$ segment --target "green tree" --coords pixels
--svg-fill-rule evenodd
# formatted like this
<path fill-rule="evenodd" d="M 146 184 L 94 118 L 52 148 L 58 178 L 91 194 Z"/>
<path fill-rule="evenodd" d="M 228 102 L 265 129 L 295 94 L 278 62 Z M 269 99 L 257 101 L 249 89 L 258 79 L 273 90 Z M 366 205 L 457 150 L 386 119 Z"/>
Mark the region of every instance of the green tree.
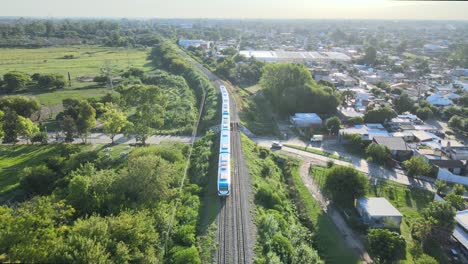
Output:
<path fill-rule="evenodd" d="M 7 108 L 3 117 L 2 128 L 3 134 L 4 132 L 3 142 L 6 143 L 16 143 L 18 134 L 18 115 L 13 111 Z"/>
<path fill-rule="evenodd" d="M 432 201 L 428 207 L 424 209 L 422 213 L 423 217 L 431 223 L 431 237 L 435 238 L 439 241 L 447 241 L 452 234 L 453 230 L 455 226 L 455 217 L 456 213 L 455 210 L 450 203 L 445 203 L 438 201 Z"/>
<path fill-rule="evenodd" d="M 402 113 L 409 111 L 412 111 L 414 107 L 414 101 L 409 97 L 407 93 L 403 93 L 402 95 L 398 97 L 395 101 L 395 108 L 397 112 L 401 114 Z"/>
<path fill-rule="evenodd" d="M 452 190 L 455 194 L 463 196 L 466 190 L 465 186 L 464 186 L 460 184 L 456 184 L 453 186 L 453 190 Z"/>
<path fill-rule="evenodd" d="M 6 73 L 3 77 L 3 81 L 7 84 L 4 86 L 6 91 L 10 92 L 19 90 L 25 88 L 27 83 L 31 81 L 31 77 L 25 73 L 14 71 Z"/>
<path fill-rule="evenodd" d="M 43 165 L 39 165 L 34 167 L 28 167 L 23 170 L 22 175 L 20 180 L 20 184 L 21 188 L 27 192 L 25 193 L 36 195 L 41 195 L 50 194 L 54 188 L 54 184 L 58 177 L 56 173 L 48 168 L 47 166 Z"/>
<path fill-rule="evenodd" d="M 313 79 L 310 73 L 305 66 L 301 64 L 281 63 L 275 64 L 268 64 L 263 67 L 263 74 L 260 83 L 266 96 L 270 101 L 275 109 L 281 114 L 288 115 L 298 112 L 311 112 L 327 114 L 335 113 L 339 102 L 337 95 L 332 88 L 317 85 Z"/>
<path fill-rule="evenodd" d="M 365 50 L 365 54 L 362 59 L 362 62 L 365 64 L 369 65 L 373 65 L 376 63 L 377 57 L 377 52 L 375 48 L 376 47 L 371 46 L 367 46 Z"/>
<path fill-rule="evenodd" d="M 129 134 L 131 133 L 135 135 L 138 141 L 141 141 L 143 145 L 146 144 L 146 139 L 153 134 L 165 123 L 163 117 L 165 110 L 165 106 L 164 98 L 161 93 L 161 88 L 157 86 L 152 86 L 136 85 L 119 91 L 123 96 L 123 100 L 127 106 L 135 108 L 135 114 L 129 117 L 129 120 L 132 124 L 126 132 Z"/>
<path fill-rule="evenodd" d="M 41 106 L 38 100 L 33 98 L 29 98 L 24 96 L 6 96 L 1 98 L 0 99 L 0 109 L 4 110 L 8 108 L 16 112 L 18 115 L 29 118 L 35 112 L 39 110 Z"/>
<path fill-rule="evenodd" d="M 463 118 L 457 115 L 453 115 L 448 122 L 449 127 L 455 130 L 462 130 L 463 132 L 464 126 L 464 122 Z"/>
<path fill-rule="evenodd" d="M 21 203 L 14 207 L 0 206 L 0 239 L 0 250 L 4 255 L 8 262 L 12 262 L 19 261 L 25 263 L 49 263 L 54 262 L 52 254 L 61 246 L 60 239 L 74 212 L 73 208 L 65 204 L 64 201 L 57 201 L 49 196 L 37 196 L 28 201 Z"/>
<path fill-rule="evenodd" d="M 29 143 L 34 135 L 39 132 L 39 127 L 35 124 L 28 118 L 25 118 L 21 116 L 18 116 L 17 125 L 17 131 L 18 135 L 23 137 L 26 138 L 27 142 Z"/>
<path fill-rule="evenodd" d="M 290 263 L 291 261 L 292 256 L 293 252 L 293 248 L 289 239 L 278 233 L 272 237 L 271 242 L 271 249 L 280 259 L 282 263 Z"/>
<path fill-rule="evenodd" d="M 123 131 L 124 128 L 128 126 L 128 122 L 126 117 L 124 113 L 118 109 L 114 107 L 111 106 L 102 116 L 101 118 L 103 122 L 104 130 L 105 133 L 109 135 L 112 141 L 112 145 L 114 143 L 114 139 L 115 135 Z"/>
<path fill-rule="evenodd" d="M 83 142 L 86 143 L 86 139 L 89 135 L 91 128 L 95 127 L 96 119 L 96 112 L 94 108 L 87 102 L 83 100 L 80 104 L 79 108 L 79 112 L 78 116 L 76 120 L 76 127 L 78 135 L 82 138 Z"/>
<path fill-rule="evenodd" d="M 292 263 L 303 263 L 318 264 L 322 264 L 324 263 L 320 258 L 318 254 L 314 249 L 309 246 L 305 244 L 301 244 L 300 246 L 295 249 L 294 254 L 292 259 Z"/>
<path fill-rule="evenodd" d="M 334 166 L 326 171 L 326 177 L 325 188 L 331 195 L 332 200 L 338 204 L 345 207 L 352 207 L 356 198 L 365 195 L 367 189 L 368 183 L 367 177 L 353 167 L 338 166 Z"/>
<path fill-rule="evenodd" d="M 393 263 L 401 259 L 404 259 L 406 254 L 406 243 L 403 237 L 397 233 L 384 229 L 371 229 L 368 234 L 369 253 L 377 263 Z"/>
<path fill-rule="evenodd" d="M 385 146 L 374 143 L 371 143 L 366 149 L 366 155 L 372 159 L 372 161 L 382 164 L 391 156 L 391 153 L 389 149 Z"/>
<path fill-rule="evenodd" d="M 341 127 L 341 120 L 337 117 L 336 116 L 329 118 L 326 122 L 326 126 L 329 131 L 333 134 L 335 135 L 338 134 L 339 130 Z"/>
<path fill-rule="evenodd" d="M 426 254 L 423 254 L 417 258 L 414 263 L 417 264 L 438 264 L 439 262 L 434 258 L 433 257 Z"/>
<path fill-rule="evenodd" d="M 172 250 L 172 259 L 171 263 L 178 264 L 201 264 L 201 261 L 198 250 L 194 247 L 193 246 L 187 248 L 177 247 Z"/>
<path fill-rule="evenodd" d="M 434 114 L 430 107 L 421 107 L 416 110 L 416 114 L 420 119 L 425 120 L 432 118 Z"/>
<path fill-rule="evenodd" d="M 53 88 L 59 89 L 63 88 L 65 85 L 65 78 L 62 74 L 56 73 L 50 73 L 48 74 L 40 74 L 37 78 L 37 82 L 39 87 L 42 88 L 50 88 L 55 87 Z"/>
<path fill-rule="evenodd" d="M 408 175 L 412 177 L 427 175 L 431 170 L 431 165 L 425 161 L 422 157 L 418 156 L 413 156 L 408 160 L 404 162 L 404 166 L 407 171 Z"/>
<path fill-rule="evenodd" d="M 367 123 L 383 123 L 386 121 L 388 121 L 397 116 L 397 115 L 394 110 L 388 107 L 381 107 L 383 108 L 372 109 L 370 110 L 366 110 L 364 117 L 364 121 Z"/>
<path fill-rule="evenodd" d="M 62 119 L 60 125 L 61 125 L 61 129 L 65 134 L 65 142 L 72 142 L 75 134 L 76 132 L 76 126 L 75 121 L 71 115 L 65 115 Z"/>
<path fill-rule="evenodd" d="M 443 193 L 447 188 L 447 183 L 444 181 L 440 180 L 436 180 L 435 183 L 436 191 L 438 195 L 439 193 L 439 195 Z"/>
<path fill-rule="evenodd" d="M 353 117 L 348 120 L 348 122 L 352 125 L 359 125 L 364 123 L 364 119 L 362 117 L 358 116 L 359 117 Z"/>
<path fill-rule="evenodd" d="M 451 204 L 457 211 L 460 211 L 465 209 L 465 202 L 463 197 L 453 192 L 450 192 L 446 197 L 445 195 L 444 200 Z"/>

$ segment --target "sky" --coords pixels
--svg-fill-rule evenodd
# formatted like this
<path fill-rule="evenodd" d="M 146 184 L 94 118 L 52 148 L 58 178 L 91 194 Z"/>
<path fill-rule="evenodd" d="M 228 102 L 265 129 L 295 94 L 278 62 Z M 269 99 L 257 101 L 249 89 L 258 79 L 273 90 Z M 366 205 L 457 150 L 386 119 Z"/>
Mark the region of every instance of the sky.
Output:
<path fill-rule="evenodd" d="M 399 1 L 377 0 L 0 0 L 0 16 L 51 17 L 92 17 L 165 18 L 252 18 L 285 19 L 412 19 L 437 20 L 468 20 L 468 2 L 432 1 Z"/>

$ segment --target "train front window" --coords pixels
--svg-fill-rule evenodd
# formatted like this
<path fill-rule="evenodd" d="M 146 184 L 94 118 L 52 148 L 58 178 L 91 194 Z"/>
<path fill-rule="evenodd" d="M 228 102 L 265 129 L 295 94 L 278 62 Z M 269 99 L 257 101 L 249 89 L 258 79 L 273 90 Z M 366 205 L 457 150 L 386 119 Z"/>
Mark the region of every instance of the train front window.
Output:
<path fill-rule="evenodd" d="M 220 186 L 219 189 L 221 191 L 228 191 L 229 190 L 228 186 Z"/>

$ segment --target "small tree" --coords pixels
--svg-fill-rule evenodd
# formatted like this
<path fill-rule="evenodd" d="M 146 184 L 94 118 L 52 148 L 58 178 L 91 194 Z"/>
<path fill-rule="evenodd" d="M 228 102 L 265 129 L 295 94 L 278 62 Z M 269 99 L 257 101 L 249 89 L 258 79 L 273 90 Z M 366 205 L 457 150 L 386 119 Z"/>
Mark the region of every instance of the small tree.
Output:
<path fill-rule="evenodd" d="M 411 159 L 404 162 L 404 166 L 406 169 L 409 176 L 414 177 L 422 175 L 426 175 L 431 171 L 431 167 L 422 157 L 418 156 L 412 156 Z"/>
<path fill-rule="evenodd" d="M 339 118 L 335 116 L 330 118 L 326 121 L 326 126 L 329 131 L 333 134 L 336 135 L 338 133 L 341 126 L 341 122 Z"/>
<path fill-rule="evenodd" d="M 25 118 L 21 116 L 18 116 L 18 121 L 17 126 L 18 126 L 17 130 L 19 135 L 25 138 L 26 138 L 27 142 L 29 143 L 33 136 L 35 134 L 39 132 L 39 127 L 35 124 L 28 118 Z"/>
<path fill-rule="evenodd" d="M 61 121 L 61 128 L 62 130 L 65 134 L 65 142 L 72 142 L 75 134 L 76 132 L 76 128 L 75 121 L 72 116 L 68 115 L 64 115 Z"/>
<path fill-rule="evenodd" d="M 408 111 L 412 111 L 414 107 L 414 101 L 405 93 L 402 94 L 402 95 L 395 100 L 395 108 L 398 113 L 402 113 Z"/>
<path fill-rule="evenodd" d="M 103 120 L 104 132 L 109 135 L 112 141 L 112 145 L 114 142 L 114 138 L 116 134 L 121 132 L 128 124 L 127 118 L 123 112 L 113 107 L 110 108 L 110 109 L 106 111 L 101 118 Z"/>
<path fill-rule="evenodd" d="M 26 84 L 31 81 L 31 77 L 25 73 L 14 71 L 5 74 L 4 75 L 3 79 L 6 84 L 5 86 L 5 90 L 9 92 L 19 90 L 25 88 Z"/>
<path fill-rule="evenodd" d="M 385 146 L 374 143 L 371 143 L 366 149 L 366 154 L 375 162 L 382 164 L 390 157 L 391 153 L 389 149 Z"/>
<path fill-rule="evenodd" d="M 372 109 L 365 112 L 364 119 L 366 123 L 383 123 L 387 120 L 389 120 L 397 116 L 397 115 L 394 110 L 388 107 L 382 107 L 384 108 Z"/>
<path fill-rule="evenodd" d="M 91 129 L 95 126 L 96 120 L 96 112 L 94 108 L 87 102 L 86 101 L 82 101 L 79 106 L 78 112 L 78 116 L 76 120 L 76 125 L 77 131 L 85 144 L 86 142 L 86 138 L 87 138 L 89 134 Z"/>
<path fill-rule="evenodd" d="M 425 120 L 432 118 L 434 114 L 431 108 L 427 107 L 417 108 L 416 114 L 420 119 Z"/>
<path fill-rule="evenodd" d="M 426 254 L 422 254 L 421 256 L 417 258 L 414 262 L 416 264 L 438 264 L 439 262 L 434 258 L 433 257 Z"/>
<path fill-rule="evenodd" d="M 465 202 L 462 196 L 457 194 L 453 192 L 450 192 L 446 197 L 445 195 L 444 200 L 452 205 L 456 210 L 460 211 L 465 209 Z"/>
<path fill-rule="evenodd" d="M 438 201 L 432 201 L 429 205 L 422 213 L 425 219 L 431 223 L 431 227 L 430 236 L 438 240 L 443 242 L 448 240 L 452 233 L 455 226 L 455 210 L 450 203 L 445 203 Z"/>
<path fill-rule="evenodd" d="M 350 124 L 355 125 L 363 124 L 364 123 L 364 119 L 361 117 L 352 117 L 354 118 L 350 118 L 348 121 Z"/>
<path fill-rule="evenodd" d="M 18 131 L 18 115 L 13 111 L 9 109 L 8 108 L 5 112 L 3 119 L 2 126 L 4 135 L 3 140 L 4 143 L 16 143 L 17 139 Z"/>
<path fill-rule="evenodd" d="M 368 234 L 369 252 L 376 262 L 384 264 L 387 263 L 393 263 L 400 259 L 404 259 L 406 254 L 406 243 L 403 237 L 397 233 L 384 229 L 371 229 Z"/>
<path fill-rule="evenodd" d="M 37 78 L 38 86 L 41 88 L 50 88 L 55 87 L 53 88 L 59 89 L 63 88 L 65 85 L 65 77 L 61 74 L 55 73 L 52 73 L 48 74 L 40 74 L 40 75 L 35 78 Z"/>
<path fill-rule="evenodd" d="M 353 167 L 337 166 L 332 166 L 326 173 L 326 177 L 325 188 L 331 195 L 333 201 L 342 206 L 347 207 L 352 207 L 356 198 L 365 195 L 368 185 L 368 180 L 366 176 L 354 168 Z"/>
<path fill-rule="evenodd" d="M 438 195 L 439 193 L 439 195 L 443 193 L 443 191 L 444 193 L 447 187 L 447 183 L 444 181 L 440 180 L 436 180 L 435 183 L 436 191 Z"/>
<path fill-rule="evenodd" d="M 453 191 L 455 194 L 463 196 L 466 190 L 464 186 L 460 184 L 455 184 L 453 187 Z"/>

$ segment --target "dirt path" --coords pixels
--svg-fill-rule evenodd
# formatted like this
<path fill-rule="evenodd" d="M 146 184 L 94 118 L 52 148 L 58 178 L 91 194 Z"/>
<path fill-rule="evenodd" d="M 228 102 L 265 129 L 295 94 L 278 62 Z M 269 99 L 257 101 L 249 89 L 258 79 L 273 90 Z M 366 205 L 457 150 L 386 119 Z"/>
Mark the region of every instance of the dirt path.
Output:
<path fill-rule="evenodd" d="M 321 192 L 319 188 L 312 178 L 309 175 L 309 167 L 315 165 L 323 165 L 321 161 L 318 161 L 304 158 L 304 160 L 299 170 L 301 178 L 309 191 L 312 195 L 319 203 L 322 208 L 327 214 L 334 223 L 339 231 L 342 235 L 344 239 L 348 246 L 356 251 L 360 256 L 362 263 L 373 263 L 370 257 L 358 235 L 349 227 L 339 212 L 330 205 L 328 200 Z"/>

